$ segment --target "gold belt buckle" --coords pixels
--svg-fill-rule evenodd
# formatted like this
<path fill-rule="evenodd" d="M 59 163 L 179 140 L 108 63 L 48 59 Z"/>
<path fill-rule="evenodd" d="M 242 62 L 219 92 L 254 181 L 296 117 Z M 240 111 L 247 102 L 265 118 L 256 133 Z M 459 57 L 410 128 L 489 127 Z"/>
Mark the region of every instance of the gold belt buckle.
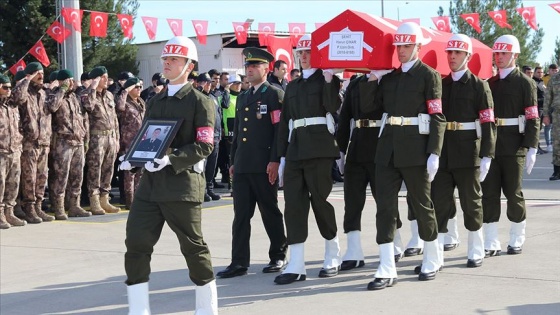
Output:
<path fill-rule="evenodd" d="M 448 122 L 447 125 L 447 130 L 455 131 L 458 130 L 458 123 L 455 121 L 451 122 Z"/>
<path fill-rule="evenodd" d="M 504 122 L 504 120 L 500 118 L 496 118 L 495 121 L 496 126 L 502 126 Z"/>
<path fill-rule="evenodd" d="M 365 120 L 361 120 L 362 126 L 363 127 L 367 128 L 370 127 L 370 120 L 368 119 L 363 119 Z"/>

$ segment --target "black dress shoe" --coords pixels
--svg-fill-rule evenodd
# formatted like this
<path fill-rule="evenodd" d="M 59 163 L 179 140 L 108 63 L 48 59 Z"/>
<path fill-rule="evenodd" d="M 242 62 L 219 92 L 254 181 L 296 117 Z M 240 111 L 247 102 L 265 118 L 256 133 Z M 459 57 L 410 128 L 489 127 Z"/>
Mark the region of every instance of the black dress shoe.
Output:
<path fill-rule="evenodd" d="M 434 280 L 438 271 L 436 271 L 432 272 L 424 273 L 420 272 L 418 279 L 418 280 L 423 281 L 425 281 Z"/>
<path fill-rule="evenodd" d="M 467 267 L 470 268 L 474 268 L 482 266 L 483 260 L 484 259 L 468 259 L 467 263 Z"/>
<path fill-rule="evenodd" d="M 338 271 L 340 270 L 340 266 L 336 266 L 338 267 L 326 268 L 322 268 L 320 271 L 318 276 L 321 278 L 333 277 L 337 275 L 338 275 Z"/>
<path fill-rule="evenodd" d="M 367 287 L 368 290 L 379 290 L 383 289 L 387 287 L 391 287 L 397 284 L 398 281 L 397 278 L 375 278 L 374 281 L 370 282 Z"/>
<path fill-rule="evenodd" d="M 404 252 L 404 256 L 407 257 L 413 256 L 420 255 L 423 253 L 423 249 L 421 248 L 407 248 Z"/>
<path fill-rule="evenodd" d="M 501 252 L 501 250 L 485 250 L 485 258 L 496 256 L 500 256 Z"/>
<path fill-rule="evenodd" d="M 402 259 L 404 256 L 404 254 L 402 253 L 398 254 L 395 254 L 394 257 L 395 263 L 399 262 L 401 258 Z"/>
<path fill-rule="evenodd" d="M 422 265 L 419 265 L 415 267 L 414 272 L 416 274 L 421 274 Z M 441 267 L 437 270 L 440 271 L 443 269 L 443 266 L 439 266 Z"/>
<path fill-rule="evenodd" d="M 221 189 L 225 188 L 225 185 L 223 185 L 215 181 L 213 183 L 213 187 L 217 189 Z"/>
<path fill-rule="evenodd" d="M 204 198 L 204 202 L 208 202 L 212 200 L 212 198 L 206 193 L 205 192 Z"/>
<path fill-rule="evenodd" d="M 306 279 L 306 275 L 302 274 L 285 273 L 280 275 L 275 278 L 274 282 L 279 285 L 288 284 L 292 283 L 296 281 L 305 281 Z"/>
<path fill-rule="evenodd" d="M 231 265 L 226 268 L 226 269 L 221 271 L 216 274 L 217 277 L 224 278 L 232 278 L 234 277 L 246 275 L 247 273 L 248 268 L 244 267 L 240 265 Z"/>
<path fill-rule="evenodd" d="M 459 246 L 459 243 L 455 243 L 453 244 L 444 244 L 443 248 L 445 252 L 446 251 L 451 251 L 455 249 Z"/>
<path fill-rule="evenodd" d="M 349 270 L 356 268 L 360 268 L 364 266 L 365 264 L 364 260 L 346 260 L 348 261 L 343 261 L 340 267 L 341 272 L 342 271 Z"/>
<path fill-rule="evenodd" d="M 272 273 L 282 271 L 286 264 L 286 261 L 284 260 L 271 260 L 268 265 L 263 268 L 262 272 L 265 273 Z"/>
<path fill-rule="evenodd" d="M 507 253 L 508 255 L 512 255 L 521 254 L 522 252 L 522 247 L 513 247 L 508 245 L 507 249 Z"/>

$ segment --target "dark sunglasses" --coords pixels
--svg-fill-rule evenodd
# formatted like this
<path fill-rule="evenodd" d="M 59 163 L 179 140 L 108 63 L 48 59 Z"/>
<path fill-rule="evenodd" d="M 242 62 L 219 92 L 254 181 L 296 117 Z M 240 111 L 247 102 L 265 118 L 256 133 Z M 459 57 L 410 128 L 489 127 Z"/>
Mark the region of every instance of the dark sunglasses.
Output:
<path fill-rule="evenodd" d="M 9 90 L 13 88 L 10 86 L 2 86 L 3 91 L 4 90 Z"/>
<path fill-rule="evenodd" d="M 142 86 L 135 86 L 135 89 L 141 89 L 144 87 Z"/>

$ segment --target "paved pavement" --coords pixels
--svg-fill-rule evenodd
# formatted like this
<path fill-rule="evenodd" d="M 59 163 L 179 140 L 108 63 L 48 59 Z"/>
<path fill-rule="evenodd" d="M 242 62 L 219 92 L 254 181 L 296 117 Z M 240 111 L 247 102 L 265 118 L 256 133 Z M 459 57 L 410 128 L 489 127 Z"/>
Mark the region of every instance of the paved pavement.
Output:
<path fill-rule="evenodd" d="M 364 211 L 362 241 L 366 257 L 366 267 L 327 279 L 316 277 L 322 265 L 324 246 L 312 215 L 309 220 L 310 234 L 305 250 L 308 280 L 280 287 L 272 282 L 275 275 L 259 272 L 267 262 L 268 241 L 258 213 L 253 220 L 252 239 L 252 265 L 247 276 L 230 279 L 217 279 L 220 314 L 482 314 L 560 314 L 560 181 L 550 182 L 548 178 L 552 172 L 549 154 L 539 156 L 533 173 L 524 179 L 524 190 L 528 211 L 527 239 L 521 255 L 513 256 L 507 255 L 486 259 L 482 268 L 466 269 L 466 229 L 460 229 L 461 244 L 456 250 L 445 253 L 445 268 L 434 281 L 419 282 L 412 269 L 421 262 L 421 257 L 408 257 L 397 263 L 399 284 L 381 291 L 366 291 L 366 285 L 372 279 L 378 260 L 378 248 L 375 242 L 375 202 L 369 197 Z M 116 214 L 75 219 L 9 229 L 0 231 L 0 315 L 66 314 L 127 314 L 127 302 L 123 264 L 125 229 L 127 211 Z M 151 292 L 150 301 L 153 314 L 192 314 L 194 309 L 194 289 L 175 236 L 166 225 L 152 258 Z M 203 232 L 211 250 L 215 272 L 229 265 L 233 211 L 231 197 L 204 204 Z M 344 212 L 342 183 L 335 186 L 329 199 L 335 207 L 340 228 Z M 500 223 L 500 238 L 503 248 L 507 246 L 509 223 L 504 214 Z M 405 242 L 411 234 L 406 221 L 401 234 Z M 406 201 L 400 197 L 401 216 L 406 218 Z M 342 251 L 346 248 L 346 236 L 339 230 Z M 282 195 L 279 201 L 282 209 L 284 205 Z"/>

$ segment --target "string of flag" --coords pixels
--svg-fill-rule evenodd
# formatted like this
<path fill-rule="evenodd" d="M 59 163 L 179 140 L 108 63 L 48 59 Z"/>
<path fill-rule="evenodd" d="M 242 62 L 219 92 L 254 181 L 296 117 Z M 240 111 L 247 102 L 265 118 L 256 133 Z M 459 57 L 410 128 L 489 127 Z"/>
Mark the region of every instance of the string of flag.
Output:
<path fill-rule="evenodd" d="M 50 66 L 50 61 L 44 47 L 42 40 L 44 36 L 48 35 L 61 45 L 71 34 L 73 30 L 66 28 L 59 20 L 60 16 L 77 32 L 82 32 L 81 24 L 84 12 L 89 12 L 90 18 L 90 26 L 89 35 L 93 37 L 107 37 L 107 26 L 109 15 L 116 15 L 124 35 L 128 39 L 133 39 L 133 16 L 127 14 L 103 12 L 70 8 L 62 8 L 61 13 L 28 52 L 15 64 L 9 70 L 14 74 L 26 66 L 23 58 L 29 54 L 33 56 L 46 67 Z M 260 46 L 270 46 L 269 41 L 275 32 L 275 23 L 258 23 L 258 37 Z M 515 10 L 532 29 L 538 30 L 535 7 L 522 7 Z M 208 20 L 191 20 L 198 42 L 205 46 L 208 32 Z M 246 44 L 250 26 L 249 22 L 232 22 L 233 31 L 239 44 Z M 291 46 L 295 47 L 299 38 L 305 34 L 306 23 L 288 23 Z M 150 40 L 155 40 L 157 32 L 159 18 L 155 17 L 142 16 L 141 19 Z M 488 11 L 487 13 L 500 28 L 513 28 L 507 21 L 507 10 Z M 467 13 L 458 15 L 479 33 L 481 32 L 480 21 L 480 13 Z M 451 32 L 450 16 L 439 16 L 431 18 L 436 28 L 441 31 Z M 175 36 L 183 36 L 183 19 L 166 18 L 167 23 Z M 548 5 L 560 14 L 560 2 Z M 420 24 L 420 18 L 412 19 L 403 19 L 402 22 L 413 21 Z M 315 23 L 315 29 L 319 28 L 325 23 Z"/>

